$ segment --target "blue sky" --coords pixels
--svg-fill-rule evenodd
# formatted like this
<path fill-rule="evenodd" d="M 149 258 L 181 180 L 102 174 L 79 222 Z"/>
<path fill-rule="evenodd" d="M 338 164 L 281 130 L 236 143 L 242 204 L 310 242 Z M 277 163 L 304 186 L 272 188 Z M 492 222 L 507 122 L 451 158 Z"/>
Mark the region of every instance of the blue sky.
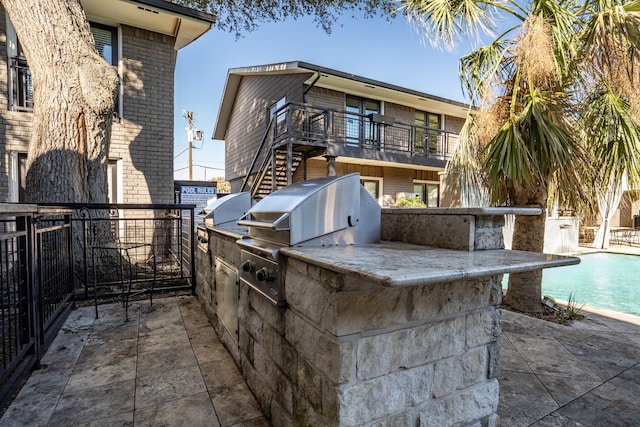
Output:
<path fill-rule="evenodd" d="M 237 67 L 299 60 L 455 100 L 464 101 L 458 77 L 457 64 L 459 57 L 466 52 L 462 47 L 450 52 L 435 50 L 429 45 L 422 43 L 420 37 L 404 18 L 400 17 L 389 23 L 380 17 L 368 19 L 354 18 L 348 13 L 335 25 L 331 34 L 327 34 L 309 18 L 261 25 L 259 29 L 237 40 L 234 35 L 214 29 L 178 52 L 175 76 L 174 179 L 188 179 L 187 133 L 184 112 L 193 111 L 195 127 L 204 131 L 203 142 L 194 142 L 193 161 L 193 180 L 201 180 L 224 175 L 224 141 L 211 140 L 228 69 Z"/>

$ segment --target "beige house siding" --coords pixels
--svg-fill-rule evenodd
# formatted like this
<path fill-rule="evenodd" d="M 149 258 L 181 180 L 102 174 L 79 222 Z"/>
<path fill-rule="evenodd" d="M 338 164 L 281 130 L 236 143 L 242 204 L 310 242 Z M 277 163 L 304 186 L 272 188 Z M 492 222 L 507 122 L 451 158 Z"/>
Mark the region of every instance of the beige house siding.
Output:
<path fill-rule="evenodd" d="M 413 124 L 415 117 L 415 108 L 389 102 L 384 103 L 384 114 L 395 118 L 396 122 L 408 124 Z"/>
<path fill-rule="evenodd" d="M 4 88 L 0 91 L 0 200 L 3 202 L 10 202 L 10 190 L 9 186 L 11 169 L 10 160 L 11 153 L 26 153 L 28 149 L 28 143 L 31 132 L 31 113 L 8 111 L 8 70 L 6 40 L 6 17 L 4 9 L 0 8 L 0 33 L 2 37 L 0 44 L 0 88 Z"/>
<path fill-rule="evenodd" d="M 247 173 L 256 152 L 263 138 L 268 125 L 268 108 L 284 96 L 288 102 L 303 102 L 303 83 L 311 74 L 304 73 L 279 76 L 244 76 L 240 83 L 225 138 L 226 178 L 231 184 L 232 193 L 239 191 L 244 177 Z"/>
<path fill-rule="evenodd" d="M 339 111 L 343 111 L 345 108 L 345 93 L 329 89 L 317 87 L 312 87 L 306 95 L 306 101 L 309 105 L 321 108 L 327 108 Z"/>
<path fill-rule="evenodd" d="M 123 111 L 121 121 L 113 123 L 109 159 L 122 161 L 122 194 L 124 203 L 173 203 L 173 104 L 175 56 L 175 38 L 132 27 L 121 26 L 122 65 Z M 10 153 L 26 152 L 31 132 L 32 113 L 8 111 L 8 74 L 6 44 L 6 18 L 4 10 L 0 8 L 0 32 L 3 36 L 0 46 L 0 153 L 0 201 L 10 201 Z"/>
<path fill-rule="evenodd" d="M 345 112 L 345 100 L 348 92 L 316 86 L 303 85 L 305 79 L 313 78 L 313 73 L 293 74 L 243 75 L 238 85 L 225 133 L 226 149 L 226 177 L 231 183 L 233 192 L 239 191 L 250 164 L 263 138 L 267 126 L 268 108 L 285 94 L 288 101 L 303 102 L 312 107 L 341 112 Z M 418 162 L 420 171 L 410 163 L 393 163 L 397 157 L 400 161 L 411 162 L 411 157 L 394 156 L 400 153 L 410 153 L 413 135 L 412 126 L 415 120 L 415 107 L 387 101 L 380 101 L 383 115 L 394 117 L 396 123 L 406 125 L 381 130 L 383 142 L 388 149 L 386 159 L 368 159 L 367 162 L 378 162 L 375 166 L 357 164 L 357 159 L 350 159 L 348 163 L 338 158 L 335 165 L 335 172 L 339 175 L 356 172 L 362 176 L 382 179 L 382 193 L 381 201 L 384 206 L 395 206 L 398 193 L 412 193 L 415 180 L 439 183 L 441 167 L 433 166 L 426 166 L 434 170 L 425 170 L 422 157 Z M 325 158 L 315 158 L 299 165 L 292 178 L 294 182 L 321 177 L 328 176 L 328 164 Z M 465 119 L 443 115 L 443 123 L 445 130 L 456 133 L 462 128 Z M 344 128 L 343 116 L 338 114 L 329 123 L 337 140 L 342 140 Z M 437 160 L 433 163 L 439 165 L 444 162 Z M 449 151 L 454 148 L 456 144 L 450 144 Z M 429 112 L 438 114 L 437 110 Z"/>

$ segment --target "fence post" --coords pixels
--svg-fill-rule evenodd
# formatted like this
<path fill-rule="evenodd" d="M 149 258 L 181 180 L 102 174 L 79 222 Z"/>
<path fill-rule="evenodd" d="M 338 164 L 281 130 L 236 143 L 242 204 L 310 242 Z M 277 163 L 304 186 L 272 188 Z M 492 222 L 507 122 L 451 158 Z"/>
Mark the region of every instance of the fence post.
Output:
<path fill-rule="evenodd" d="M 34 368 L 40 369 L 41 350 L 44 340 L 42 321 L 41 281 L 39 279 L 37 264 L 38 260 L 37 247 L 35 228 L 35 218 L 33 214 L 29 215 L 25 215 L 16 217 L 16 230 L 24 232 L 19 246 L 24 250 L 20 251 L 20 262 L 23 267 L 25 280 L 22 285 L 21 293 L 24 297 L 21 308 L 22 318 L 22 344 L 28 343 L 30 339 L 34 339 L 33 354 L 35 361 Z"/>
<path fill-rule="evenodd" d="M 190 207 L 190 219 L 189 223 L 190 233 L 189 232 L 190 240 L 190 254 L 191 262 L 190 260 L 191 276 L 191 291 L 192 295 L 196 295 L 196 285 L 195 262 L 195 240 L 194 235 L 196 232 L 194 225 L 195 225 L 195 221 L 194 214 L 195 216 L 195 211 L 194 207 Z"/>

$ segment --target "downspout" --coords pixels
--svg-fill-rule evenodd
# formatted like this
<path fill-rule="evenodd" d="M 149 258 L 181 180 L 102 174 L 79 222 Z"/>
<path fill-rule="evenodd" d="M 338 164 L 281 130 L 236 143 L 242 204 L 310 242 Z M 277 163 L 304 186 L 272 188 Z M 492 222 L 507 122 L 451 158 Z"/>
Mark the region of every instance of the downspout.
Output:
<path fill-rule="evenodd" d="M 321 73 L 319 70 L 315 78 L 304 91 L 303 94 L 303 103 L 307 104 L 306 103 L 306 97 L 307 93 L 311 90 L 320 78 L 321 77 Z"/>
<path fill-rule="evenodd" d="M 306 97 L 308 92 L 312 89 L 319 80 L 321 77 L 321 72 L 317 70 L 317 74 L 315 78 L 303 92 L 303 104 L 305 104 L 306 106 L 307 101 Z M 305 153 L 303 156 L 303 172 L 304 170 L 303 179 L 306 180 L 307 178 L 307 156 Z"/>

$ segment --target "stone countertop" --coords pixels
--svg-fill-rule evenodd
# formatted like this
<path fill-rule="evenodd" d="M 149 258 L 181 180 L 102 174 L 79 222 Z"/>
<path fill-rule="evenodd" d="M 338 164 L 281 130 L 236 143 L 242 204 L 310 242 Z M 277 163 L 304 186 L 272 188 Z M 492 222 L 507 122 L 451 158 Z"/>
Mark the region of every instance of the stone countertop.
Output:
<path fill-rule="evenodd" d="M 440 215 L 463 215 L 486 216 L 497 216 L 508 215 L 533 216 L 542 215 L 542 208 L 520 207 L 471 207 L 463 208 L 457 207 L 453 208 L 441 207 L 435 207 L 433 208 L 387 208 L 381 209 L 383 213 L 421 214 Z"/>
<path fill-rule="evenodd" d="M 414 286 L 435 283 L 449 282 L 461 279 L 473 278 L 497 274 L 522 272 L 547 268 L 571 265 L 580 263 L 580 258 L 510 250 L 461 251 L 393 242 L 383 242 L 378 244 L 354 246 L 312 247 L 289 247 L 280 249 L 280 253 L 289 257 L 336 272 L 372 281 L 383 286 L 393 287 Z"/>

